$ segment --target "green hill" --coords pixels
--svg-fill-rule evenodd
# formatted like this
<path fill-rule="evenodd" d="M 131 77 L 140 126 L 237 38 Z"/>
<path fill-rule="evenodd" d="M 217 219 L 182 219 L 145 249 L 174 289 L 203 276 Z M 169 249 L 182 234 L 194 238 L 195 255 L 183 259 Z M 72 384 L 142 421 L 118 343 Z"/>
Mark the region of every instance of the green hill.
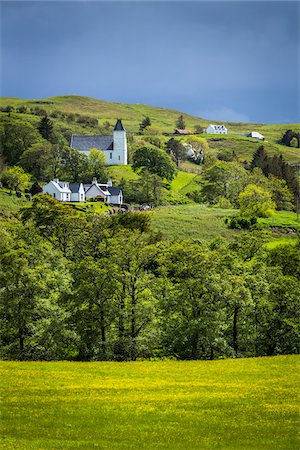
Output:
<path fill-rule="evenodd" d="M 215 121 L 197 117 L 174 110 L 140 104 L 126 104 L 111 102 L 80 96 L 59 96 L 38 100 L 28 100 L 16 98 L 0 97 L 0 107 L 13 106 L 15 109 L 24 106 L 28 109 L 26 114 L 17 114 L 36 125 L 40 117 L 30 114 L 30 108 L 40 108 L 45 110 L 49 116 L 59 112 L 58 117 L 53 118 L 54 123 L 63 130 L 67 139 L 73 133 L 97 133 L 97 128 L 73 121 L 69 118 L 61 117 L 62 113 L 68 115 L 76 114 L 97 119 L 98 126 L 102 126 L 108 121 L 112 126 L 117 118 L 122 118 L 128 132 L 134 134 L 138 132 L 140 123 L 146 115 L 150 117 L 152 125 L 157 133 L 173 133 L 178 116 L 182 114 L 186 123 L 186 128 L 193 131 L 197 125 L 206 128 L 212 122 L 217 124 L 224 123 L 228 129 L 229 134 L 225 136 L 206 135 L 211 148 L 228 148 L 234 150 L 240 159 L 250 159 L 260 142 L 254 139 L 250 139 L 240 135 L 254 130 L 263 134 L 266 140 L 264 144 L 268 152 L 278 154 L 282 153 L 287 160 L 295 163 L 300 161 L 300 149 L 283 146 L 277 143 L 287 129 L 300 130 L 300 124 L 257 124 Z M 15 110 L 12 114 L 16 114 Z"/>

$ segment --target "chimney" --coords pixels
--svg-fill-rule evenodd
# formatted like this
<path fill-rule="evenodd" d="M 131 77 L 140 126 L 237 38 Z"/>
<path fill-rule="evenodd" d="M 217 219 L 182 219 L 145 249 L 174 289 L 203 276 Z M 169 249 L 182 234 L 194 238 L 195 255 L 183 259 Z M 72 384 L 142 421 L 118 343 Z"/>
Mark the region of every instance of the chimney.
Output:
<path fill-rule="evenodd" d="M 93 177 L 92 182 L 92 184 L 97 184 L 97 178 L 95 177 Z"/>
<path fill-rule="evenodd" d="M 109 187 L 112 187 L 112 181 L 110 178 L 107 183 L 108 188 Z"/>

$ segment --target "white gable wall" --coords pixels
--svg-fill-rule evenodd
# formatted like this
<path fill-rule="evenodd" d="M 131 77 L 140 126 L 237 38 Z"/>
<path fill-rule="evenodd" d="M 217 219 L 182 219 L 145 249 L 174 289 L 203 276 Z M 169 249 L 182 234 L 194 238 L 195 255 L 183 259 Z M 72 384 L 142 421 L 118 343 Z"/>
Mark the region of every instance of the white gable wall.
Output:
<path fill-rule="evenodd" d="M 93 184 L 87 191 L 85 194 L 87 200 L 92 197 L 100 196 L 103 197 L 104 201 L 108 201 L 107 197 L 100 188 L 98 188 L 96 184 Z"/>
<path fill-rule="evenodd" d="M 120 194 L 115 196 L 111 195 L 109 201 L 110 204 L 119 205 L 121 205 L 123 202 L 123 196 L 121 192 Z"/>
<path fill-rule="evenodd" d="M 82 183 L 81 182 L 79 189 L 79 191 L 75 193 L 71 193 L 71 201 L 78 202 L 84 202 L 85 200 L 85 193 L 84 188 Z"/>
<path fill-rule="evenodd" d="M 219 128 L 219 126 L 209 125 L 207 129 L 206 128 L 206 133 L 209 134 L 227 134 L 227 129 L 224 125 L 223 128 Z"/>
<path fill-rule="evenodd" d="M 46 193 L 50 195 L 54 198 L 60 201 L 63 201 L 63 194 L 55 185 L 51 180 L 47 185 L 43 186 L 43 193 Z"/>

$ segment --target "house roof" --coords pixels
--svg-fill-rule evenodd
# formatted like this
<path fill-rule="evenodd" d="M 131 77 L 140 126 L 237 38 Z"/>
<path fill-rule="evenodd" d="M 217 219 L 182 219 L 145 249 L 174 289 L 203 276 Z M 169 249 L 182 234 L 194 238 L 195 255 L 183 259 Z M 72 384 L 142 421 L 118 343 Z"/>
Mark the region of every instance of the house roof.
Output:
<path fill-rule="evenodd" d="M 69 184 L 69 188 L 71 192 L 72 193 L 78 193 L 80 188 L 81 183 L 71 183 Z"/>
<path fill-rule="evenodd" d="M 108 187 L 107 189 L 111 195 L 115 196 L 120 194 L 121 192 L 122 194 L 122 189 L 119 187 Z"/>
<path fill-rule="evenodd" d="M 175 134 L 180 134 L 184 135 L 193 134 L 192 131 L 185 129 L 176 129 L 175 132 Z"/>
<path fill-rule="evenodd" d="M 68 182 L 64 182 L 53 180 L 51 182 L 56 188 L 59 192 L 65 193 L 69 193 L 71 192 L 69 188 L 69 184 Z"/>
<path fill-rule="evenodd" d="M 225 126 L 223 125 L 218 125 L 210 124 L 209 126 L 214 128 L 215 129 L 225 129 Z"/>
<path fill-rule="evenodd" d="M 113 135 L 106 136 L 98 135 L 72 135 L 71 142 L 71 147 L 79 151 L 85 152 L 89 152 L 91 148 L 95 148 L 99 150 L 113 150 Z"/>
<path fill-rule="evenodd" d="M 84 184 L 84 189 L 86 193 L 94 186 L 98 189 L 100 195 L 107 196 L 107 195 L 111 195 L 109 191 L 107 190 L 105 186 L 100 186 L 99 184 L 93 183 L 91 184 Z"/>
<path fill-rule="evenodd" d="M 116 124 L 114 128 L 114 131 L 126 131 L 122 123 L 121 119 L 118 119 Z"/>

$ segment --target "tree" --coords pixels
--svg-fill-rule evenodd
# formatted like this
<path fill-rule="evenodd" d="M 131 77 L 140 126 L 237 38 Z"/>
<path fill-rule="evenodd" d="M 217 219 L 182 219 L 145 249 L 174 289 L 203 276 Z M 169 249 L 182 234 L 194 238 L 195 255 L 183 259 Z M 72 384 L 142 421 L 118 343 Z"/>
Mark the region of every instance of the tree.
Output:
<path fill-rule="evenodd" d="M 141 169 L 142 171 L 146 169 L 151 173 L 157 175 L 161 178 L 171 181 L 174 177 L 176 172 L 176 168 L 174 164 L 169 157 L 164 151 L 157 148 L 153 146 L 143 146 L 136 150 L 133 156 L 133 169 L 137 170 Z"/>
<path fill-rule="evenodd" d="M 181 115 L 177 118 L 176 127 L 179 129 L 185 129 L 185 125 L 186 127 L 183 115 Z"/>
<path fill-rule="evenodd" d="M 87 169 L 88 173 L 86 174 L 81 174 L 82 178 L 88 177 L 89 179 L 90 180 L 86 179 L 87 182 L 91 180 L 94 176 L 95 177 L 100 181 L 100 180 L 105 181 L 107 180 L 109 176 L 107 167 L 105 165 L 106 162 L 105 155 L 103 152 L 95 148 L 92 148 L 89 153 L 88 156 L 88 162 L 87 160 L 88 165 Z"/>
<path fill-rule="evenodd" d="M 253 156 L 250 166 L 252 170 L 256 167 L 262 168 L 261 169 L 266 176 L 269 172 L 269 165 L 268 156 L 265 150 L 264 151 L 264 146 L 260 146 L 256 151 Z"/>
<path fill-rule="evenodd" d="M 57 177 L 61 160 L 61 150 L 59 146 L 51 143 L 45 140 L 34 144 L 29 148 L 25 150 L 20 159 L 20 165 L 35 177 L 37 180 L 46 181 Z"/>
<path fill-rule="evenodd" d="M 26 173 L 21 167 L 15 166 L 13 167 L 9 167 L 5 169 L 4 170 L 1 175 L 1 181 L 8 189 L 18 191 L 16 190 L 24 191 L 30 187 L 31 182 L 31 178 L 30 174 Z"/>
<path fill-rule="evenodd" d="M 204 184 L 202 190 L 203 194 L 208 201 L 217 201 L 221 198 L 224 198 L 230 201 L 233 205 L 237 206 L 237 196 L 242 191 L 247 173 L 245 169 L 240 164 L 233 162 L 228 163 L 223 161 L 217 161 L 216 163 L 205 170 L 203 176 Z"/>
<path fill-rule="evenodd" d="M 275 202 L 272 200 L 272 196 L 270 192 L 266 191 L 259 187 L 250 183 L 239 195 L 238 200 L 239 198 L 240 211 L 241 215 L 247 217 L 268 217 L 273 214 L 276 206 Z"/>
<path fill-rule="evenodd" d="M 227 354 L 228 350 L 224 335 L 226 324 L 225 305 L 223 299 L 227 286 L 226 280 L 217 270 L 218 259 L 215 253 L 211 251 L 204 245 L 194 244 L 190 242 L 184 242 L 161 246 L 161 251 L 158 258 L 157 265 L 160 276 L 157 288 L 159 293 L 160 317 L 162 340 L 162 345 L 166 355 L 182 359 L 213 359 L 221 354 Z"/>
<path fill-rule="evenodd" d="M 38 126 L 38 130 L 42 137 L 47 140 L 50 142 L 53 136 L 53 123 L 47 116 L 43 116 Z"/>
<path fill-rule="evenodd" d="M 181 160 L 185 160 L 187 157 L 187 151 L 186 147 L 177 140 L 173 138 L 171 138 L 166 144 L 167 151 L 174 159 L 177 167 L 179 167 L 179 163 Z"/>
<path fill-rule="evenodd" d="M 0 337 L 1 357 L 16 359 L 61 359 L 69 357 L 68 348 L 75 335 L 66 327 L 66 320 L 68 315 L 59 303 L 60 295 L 68 289 L 70 279 L 65 263 L 60 254 L 54 251 L 49 244 L 44 242 L 31 226 L 21 226 L 17 224 L 11 229 L 6 230 L 2 228 L 0 237 L 2 248 L 0 260 Z"/>
<path fill-rule="evenodd" d="M 70 183 L 84 182 L 86 183 L 91 181 L 90 176 L 91 176 L 90 171 L 89 160 L 87 155 L 74 149 L 65 146 L 62 148 L 61 155 L 61 162 L 59 170 L 59 178 L 66 178 Z"/>
<path fill-rule="evenodd" d="M 15 119 L 11 118 L 5 118 L 7 119 L 2 121 L 2 126 L 0 130 L 0 137 L 2 150 L 4 158 L 7 164 L 14 165 L 18 164 L 21 156 L 25 150 L 32 146 L 36 142 L 40 140 L 40 134 L 34 128 L 30 123 Z"/>
<path fill-rule="evenodd" d="M 195 129 L 195 133 L 200 134 L 204 133 L 203 132 L 203 127 L 199 125 L 197 125 L 193 128 Z"/>
<path fill-rule="evenodd" d="M 119 288 L 119 284 L 115 276 L 118 272 L 118 267 L 114 266 L 107 258 L 96 259 L 91 256 L 88 256 L 74 264 L 72 270 L 73 280 L 72 293 L 68 297 L 68 308 L 72 316 L 72 325 L 80 338 L 78 344 L 78 358 L 82 360 L 101 359 L 99 360 L 111 359 L 113 354 L 113 342 L 112 325 L 115 320 L 117 315 L 116 298 Z"/>
<path fill-rule="evenodd" d="M 40 186 L 38 182 L 34 182 L 30 188 L 30 190 L 29 191 L 32 196 L 36 195 L 43 192 L 43 190 L 41 186 Z"/>
<path fill-rule="evenodd" d="M 135 360 L 139 357 L 147 357 L 150 353 L 153 340 L 155 339 L 151 324 L 154 318 L 155 304 L 155 299 L 152 289 L 152 284 L 154 280 L 153 274 L 146 270 L 148 260 L 153 250 L 148 236 L 139 232 L 132 233 L 129 230 L 123 231 L 119 236 L 111 241 L 111 261 L 118 266 L 116 273 L 120 289 L 118 292 L 117 301 L 118 314 L 117 319 L 114 351 L 116 360 Z"/>
<path fill-rule="evenodd" d="M 148 116 L 144 118 L 140 124 L 139 127 L 140 132 L 143 132 L 147 127 L 151 126 L 151 121 L 149 117 Z"/>

